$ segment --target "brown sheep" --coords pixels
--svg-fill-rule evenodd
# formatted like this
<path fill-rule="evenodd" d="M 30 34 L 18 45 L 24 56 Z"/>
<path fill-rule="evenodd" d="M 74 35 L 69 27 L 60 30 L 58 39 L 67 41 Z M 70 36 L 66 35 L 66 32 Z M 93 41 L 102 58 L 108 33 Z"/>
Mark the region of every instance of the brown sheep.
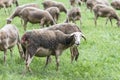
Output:
<path fill-rule="evenodd" d="M 14 11 L 8 19 L 7 17 L 7 24 L 10 24 L 12 20 L 16 17 L 20 17 L 20 11 L 26 7 L 32 7 L 39 8 L 38 4 L 34 3 L 28 3 L 30 4 L 25 4 L 17 7 Z"/>
<path fill-rule="evenodd" d="M 77 3 L 80 7 L 81 5 L 81 0 L 69 0 L 71 6 L 75 6 Z"/>
<path fill-rule="evenodd" d="M 117 20 L 117 24 L 119 27 L 120 23 L 120 19 L 117 13 L 112 7 L 104 5 L 98 4 L 93 8 L 95 19 L 95 25 L 97 25 L 97 21 L 98 17 L 102 17 L 105 18 L 103 17 L 107 18 L 106 23 L 106 25 L 109 18 L 110 21 L 112 26 L 112 19 L 116 19 Z"/>
<path fill-rule="evenodd" d="M 76 24 L 72 23 L 59 23 L 61 24 L 56 24 L 50 27 L 49 27 L 45 29 L 52 30 L 59 30 L 66 34 L 70 34 L 74 32 L 81 32 L 82 33 L 78 26 Z M 75 60 L 77 61 L 79 54 L 77 47 L 78 46 L 72 46 L 74 47 L 70 47 L 71 55 L 71 63 L 74 59 Z M 86 40 L 85 36 L 81 36 L 85 39 Z M 79 38 L 81 35 L 78 35 Z"/>
<path fill-rule="evenodd" d="M 58 8 L 56 7 L 49 7 L 51 8 L 47 8 L 46 11 L 48 11 L 51 15 L 56 23 L 57 23 L 59 16 L 60 12 Z"/>
<path fill-rule="evenodd" d="M 79 8 L 77 7 L 73 7 L 75 8 L 70 9 L 67 14 L 67 17 L 65 22 L 70 22 L 71 20 L 74 24 L 76 20 L 80 20 L 81 25 L 82 24 L 81 17 L 81 13 Z"/>
<path fill-rule="evenodd" d="M 58 30 L 51 30 L 41 29 L 38 29 L 30 31 L 27 32 L 23 35 L 21 40 L 23 48 L 25 55 L 26 66 L 27 70 L 31 71 L 29 67 L 29 63 L 30 64 L 32 60 L 34 55 L 38 57 L 51 57 L 49 56 L 54 55 L 56 59 L 56 63 L 57 67 L 56 70 L 58 70 L 59 66 L 59 57 L 62 53 L 65 50 L 70 47 L 74 45 L 79 45 L 80 42 L 79 41 L 77 37 L 76 37 L 79 33 L 82 37 L 82 33 L 78 32 L 77 32 L 70 34 L 65 34 L 62 32 Z"/>
<path fill-rule="evenodd" d="M 5 25 L 1 30 L 0 28 L 0 51 L 4 51 L 4 64 L 6 61 L 6 55 L 8 48 L 10 51 L 12 57 L 12 48 L 17 44 L 20 55 L 22 58 L 22 54 L 23 54 L 20 41 L 19 34 L 18 30 L 15 25 L 9 24 Z"/>
<path fill-rule="evenodd" d="M 120 10 L 120 0 L 114 0 L 111 2 L 111 6 L 116 9 L 119 10 Z"/>
<path fill-rule="evenodd" d="M 42 4 L 43 4 L 44 9 L 46 9 L 50 7 L 56 7 L 61 11 L 59 12 L 63 12 L 67 13 L 67 9 L 65 7 L 63 3 L 50 0 L 45 0 L 45 2 L 44 0 Z"/>
<path fill-rule="evenodd" d="M 26 29 L 27 22 L 34 23 L 32 24 L 40 23 L 40 24 L 43 28 L 45 24 L 47 26 L 55 24 L 55 21 L 54 20 L 48 11 L 38 9 L 38 8 L 31 7 L 27 7 L 23 9 L 20 13 L 20 18 L 23 19 L 24 23 L 23 25 L 25 32 L 26 30 Z"/>
<path fill-rule="evenodd" d="M 16 8 L 18 5 L 19 7 L 18 0 L 0 0 L 0 8 L 4 8 L 5 12 L 6 12 L 6 8 L 13 6 L 12 5 L 12 4 L 16 4 Z"/>
<path fill-rule="evenodd" d="M 109 2 L 106 0 L 87 0 L 86 3 L 87 8 L 90 9 L 91 13 L 93 9 L 93 7 L 97 4 L 101 4 L 109 6 Z"/>

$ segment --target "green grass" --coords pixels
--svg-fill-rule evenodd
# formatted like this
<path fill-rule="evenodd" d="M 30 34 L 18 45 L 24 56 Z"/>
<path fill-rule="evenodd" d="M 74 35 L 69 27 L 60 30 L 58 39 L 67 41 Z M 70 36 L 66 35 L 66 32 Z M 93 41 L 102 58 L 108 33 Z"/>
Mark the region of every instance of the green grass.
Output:
<path fill-rule="evenodd" d="M 98 26 L 96 27 L 95 28 L 93 17 L 94 19 L 94 15 L 89 10 L 85 11 L 85 5 L 83 4 L 81 8 L 82 16 L 82 25 L 81 27 L 79 21 L 77 21 L 77 24 L 85 35 L 87 39 L 87 43 L 86 41 L 85 43 L 83 39 L 80 46 L 79 45 L 79 50 L 80 54 L 77 62 L 74 61 L 71 65 L 70 60 L 70 51 L 68 50 L 64 51 L 62 55 L 60 57 L 60 67 L 59 71 L 57 71 L 55 70 L 56 66 L 55 63 L 55 59 L 53 55 L 52 60 L 52 62 L 48 65 L 46 69 L 44 69 L 45 62 L 45 58 L 41 58 L 35 57 L 34 58 L 30 65 L 31 68 L 33 72 L 31 73 L 27 72 L 25 76 L 22 75 L 23 70 L 24 72 L 25 65 L 24 61 L 23 61 L 19 58 L 19 54 L 16 46 L 14 49 L 13 57 L 11 59 L 10 54 L 10 53 L 8 50 L 7 55 L 7 63 L 5 66 L 3 63 L 3 52 L 1 52 L 0 57 L 0 80 L 119 80 L 120 78 L 120 43 L 119 45 L 120 39 L 120 27 L 119 29 L 116 25 L 116 21 L 114 19 L 113 22 L 113 26 L 110 25 L 110 23 L 109 21 L 107 25 L 105 25 L 105 18 L 99 18 L 97 22 L 98 22 Z M 10 17 L 9 16 L 9 15 L 6 16 L 4 11 L 2 8 L 0 11 L 0 27 L 3 27 L 6 23 L 6 18 Z M 12 23 L 16 25 L 18 27 L 21 37 L 24 32 L 24 31 L 19 18 L 15 18 Z M 43 8 L 41 4 L 42 0 L 19 0 L 20 5 L 31 2 L 37 3 L 39 4 L 41 9 Z M 27 26 L 27 30 L 30 30 L 36 28 L 36 29 L 39 28 L 39 24 L 34 24 L 33 26 L 30 22 Z M 65 21 L 66 15 L 63 13 L 62 12 L 59 21 L 59 23 L 61 23 Z M 68 0 L 58 0 L 56 1 L 64 2 L 67 8 L 70 8 Z M 119 15 L 120 15 L 120 12 L 118 11 L 117 11 Z"/>

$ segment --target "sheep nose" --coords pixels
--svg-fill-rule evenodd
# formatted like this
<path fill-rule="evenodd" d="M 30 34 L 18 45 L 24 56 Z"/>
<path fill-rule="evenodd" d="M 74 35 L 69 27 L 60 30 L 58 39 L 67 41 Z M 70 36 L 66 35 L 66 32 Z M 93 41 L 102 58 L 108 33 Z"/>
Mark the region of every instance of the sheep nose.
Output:
<path fill-rule="evenodd" d="M 76 45 L 79 45 L 81 43 L 77 42 L 76 41 Z"/>

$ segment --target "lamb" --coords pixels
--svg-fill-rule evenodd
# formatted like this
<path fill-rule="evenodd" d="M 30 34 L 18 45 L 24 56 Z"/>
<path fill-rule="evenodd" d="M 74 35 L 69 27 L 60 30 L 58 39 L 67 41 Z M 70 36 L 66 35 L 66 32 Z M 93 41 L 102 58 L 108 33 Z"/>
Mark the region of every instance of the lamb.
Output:
<path fill-rule="evenodd" d="M 45 9 L 46 9 L 50 7 L 57 7 L 60 11 L 61 12 L 67 13 L 67 9 L 65 7 L 63 3 L 50 0 L 45 0 L 45 2 L 44 0 L 42 4 L 44 8 Z"/>
<path fill-rule="evenodd" d="M 73 7 L 75 8 L 70 9 L 67 14 L 67 17 L 65 22 L 70 22 L 71 20 L 74 24 L 76 20 L 80 20 L 81 25 L 82 24 L 81 17 L 81 13 L 79 8 L 77 7 Z"/>
<path fill-rule="evenodd" d="M 87 0 L 86 3 L 87 8 L 90 9 L 91 13 L 93 9 L 93 7 L 97 4 L 101 4 L 109 6 L 109 2 L 106 0 Z"/>
<path fill-rule="evenodd" d="M 6 8 L 13 6 L 12 5 L 12 4 L 16 4 L 16 8 L 18 5 L 19 7 L 18 0 L 0 0 L 0 8 L 4 8 L 5 12 L 6 12 Z"/>
<path fill-rule="evenodd" d="M 114 0 L 111 2 L 111 6 L 116 9 L 119 10 L 120 10 L 120 0 Z"/>
<path fill-rule="evenodd" d="M 97 21 L 98 17 L 103 17 L 107 18 L 106 23 L 106 25 L 109 18 L 110 21 L 112 26 L 112 19 L 116 19 L 117 21 L 117 25 L 120 26 L 120 19 L 118 15 L 114 9 L 112 7 L 104 5 L 98 4 L 93 8 L 95 19 L 95 25 L 97 25 Z"/>
<path fill-rule="evenodd" d="M 46 11 L 48 11 L 51 15 L 56 23 L 57 23 L 59 16 L 60 12 L 58 8 L 56 7 L 49 7 L 51 8 L 47 8 Z"/>
<path fill-rule="evenodd" d="M 43 28 L 45 24 L 47 26 L 55 24 L 55 21 L 54 20 L 48 11 L 42 10 L 37 8 L 31 7 L 27 7 L 23 9 L 20 13 L 20 18 L 23 19 L 24 23 L 23 25 L 25 32 L 26 30 L 27 21 L 28 22 L 35 24 L 36 23 L 40 23 L 40 24 Z"/>
<path fill-rule="evenodd" d="M 7 51 L 9 48 L 11 55 L 12 57 L 12 51 L 13 47 L 17 44 L 20 55 L 22 57 L 23 52 L 22 49 L 20 41 L 19 33 L 18 30 L 15 25 L 9 24 L 5 25 L 1 30 L 0 28 L 0 51 L 4 51 L 4 63 L 6 63 L 6 57 Z"/>
<path fill-rule="evenodd" d="M 30 64 L 32 60 L 34 55 L 38 57 L 51 57 L 49 56 L 54 55 L 56 59 L 56 63 L 57 67 L 56 70 L 58 70 L 59 66 L 59 55 L 61 55 L 64 50 L 74 45 L 79 45 L 80 41 L 81 40 L 76 37 L 79 34 L 81 34 L 82 37 L 82 33 L 78 32 L 77 32 L 70 34 L 65 34 L 62 32 L 58 30 L 53 30 L 39 29 L 35 29 L 37 30 L 27 31 L 22 37 L 21 42 L 25 55 L 26 66 L 26 70 L 27 70 L 31 71 L 29 67 L 29 63 Z"/>
<path fill-rule="evenodd" d="M 8 19 L 7 17 L 7 24 L 10 24 L 15 17 L 20 17 L 20 14 L 21 10 L 25 8 L 26 7 L 32 7 L 39 8 L 39 5 L 35 3 L 28 3 L 30 4 L 25 4 L 17 7 L 14 11 Z"/>
<path fill-rule="evenodd" d="M 71 6 L 73 6 L 74 7 L 77 3 L 80 7 L 81 5 L 81 0 L 69 0 Z"/>
<path fill-rule="evenodd" d="M 48 30 L 59 30 L 66 34 L 70 34 L 76 32 L 81 32 L 82 33 L 78 26 L 76 24 L 72 23 L 59 23 L 61 24 L 56 24 L 52 26 L 45 28 Z M 71 48 L 70 46 L 71 56 L 71 61 L 72 63 L 74 59 L 75 60 L 77 61 L 79 54 L 77 47 L 78 46 L 72 46 Z M 83 34 L 82 37 L 84 38 L 85 41 L 86 39 L 84 35 Z M 81 37 L 81 35 L 76 36 L 79 38 L 80 37 Z"/>

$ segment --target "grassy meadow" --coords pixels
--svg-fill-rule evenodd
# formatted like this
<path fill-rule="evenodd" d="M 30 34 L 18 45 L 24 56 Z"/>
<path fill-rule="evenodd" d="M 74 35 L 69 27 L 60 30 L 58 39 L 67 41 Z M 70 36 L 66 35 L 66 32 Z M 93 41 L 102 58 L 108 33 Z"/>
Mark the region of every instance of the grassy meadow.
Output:
<path fill-rule="evenodd" d="M 32 73 L 27 72 L 25 76 L 22 75 L 22 71 L 23 72 L 25 67 L 25 63 L 24 61 L 20 59 L 18 51 L 17 46 L 14 48 L 13 57 L 11 58 L 9 50 L 8 49 L 7 56 L 6 65 L 4 65 L 3 60 L 3 53 L 1 50 L 0 55 L 0 80 L 120 80 L 120 33 L 120 27 L 119 29 L 116 25 L 116 21 L 114 19 L 113 22 L 113 26 L 110 25 L 110 21 L 106 26 L 105 23 L 106 19 L 104 18 L 99 18 L 97 21 L 98 24 L 97 27 L 95 27 L 94 22 L 94 15 L 89 10 L 85 11 L 86 8 L 85 4 L 82 4 L 81 8 L 80 6 L 82 18 L 82 25 L 81 27 L 79 21 L 76 22 L 76 23 L 82 31 L 86 37 L 87 39 L 87 41 L 82 40 L 80 46 L 78 47 L 79 49 L 79 57 L 77 63 L 75 60 L 72 64 L 71 61 L 70 51 L 68 50 L 64 51 L 62 55 L 60 57 L 60 64 L 59 71 L 56 71 L 55 57 L 53 55 L 52 60 L 52 62 L 44 69 L 45 62 L 46 58 L 44 58 L 34 57 L 33 61 L 31 62 L 30 66 L 32 70 Z M 7 18 L 11 15 L 6 15 L 3 8 L 0 11 L 0 27 L 3 27 L 6 23 L 6 18 Z M 15 24 L 19 30 L 20 34 L 21 37 L 24 32 L 23 27 L 21 24 L 20 18 L 16 17 L 12 22 L 12 24 Z M 27 3 L 38 3 L 41 9 L 43 9 L 43 7 L 41 3 L 44 0 L 19 0 L 19 4 L 21 5 Z M 36 29 L 40 28 L 39 24 L 34 24 L 28 23 L 27 28 L 27 30 Z M 61 13 L 60 16 L 58 23 L 61 23 L 65 21 L 66 15 L 63 13 Z M 68 0 L 57 0 L 55 1 L 63 2 L 68 10 L 70 7 Z M 11 10 L 11 14 L 15 8 L 14 6 L 13 9 Z M 119 15 L 120 15 L 120 11 L 117 11 Z"/>

